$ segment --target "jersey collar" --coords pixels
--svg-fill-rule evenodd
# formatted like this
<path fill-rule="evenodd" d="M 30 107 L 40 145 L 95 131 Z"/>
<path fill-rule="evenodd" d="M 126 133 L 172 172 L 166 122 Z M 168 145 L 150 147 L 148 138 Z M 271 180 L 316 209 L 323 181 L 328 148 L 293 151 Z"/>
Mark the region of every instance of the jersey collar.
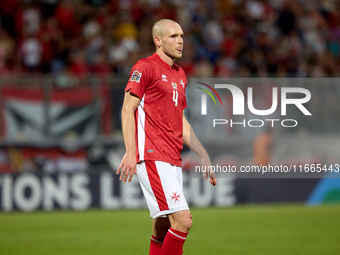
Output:
<path fill-rule="evenodd" d="M 158 59 L 165 68 L 169 70 L 174 70 L 172 69 L 177 70 L 178 68 L 178 67 L 175 63 L 171 66 L 162 59 L 161 58 L 157 53 L 152 54 Z"/>

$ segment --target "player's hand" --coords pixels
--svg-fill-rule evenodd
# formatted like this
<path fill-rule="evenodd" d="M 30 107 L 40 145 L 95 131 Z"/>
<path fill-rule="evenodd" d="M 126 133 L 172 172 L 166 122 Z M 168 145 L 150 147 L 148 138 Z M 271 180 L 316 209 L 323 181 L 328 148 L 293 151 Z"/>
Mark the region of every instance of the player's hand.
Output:
<path fill-rule="evenodd" d="M 207 171 L 203 172 L 203 176 L 207 181 L 209 177 L 209 180 L 211 184 L 211 185 L 216 186 L 217 184 L 217 182 L 216 177 L 214 172 L 211 172 L 211 170 L 210 166 L 212 165 L 210 159 L 208 155 L 205 156 L 201 158 L 201 163 L 203 167 L 203 169 L 207 169 L 205 170 Z"/>
<path fill-rule="evenodd" d="M 121 170 L 120 178 L 118 179 L 123 180 L 123 183 L 125 183 L 128 177 L 128 183 L 130 183 L 132 179 L 133 175 L 133 174 L 137 175 L 136 167 L 137 163 L 136 161 L 136 157 L 134 153 L 125 153 L 125 155 L 124 155 L 120 165 L 117 170 L 116 172 L 117 176 Z"/>
<path fill-rule="evenodd" d="M 209 180 L 211 184 L 211 185 L 216 186 L 217 184 L 216 176 L 214 172 L 210 172 L 212 173 L 209 173 Z"/>

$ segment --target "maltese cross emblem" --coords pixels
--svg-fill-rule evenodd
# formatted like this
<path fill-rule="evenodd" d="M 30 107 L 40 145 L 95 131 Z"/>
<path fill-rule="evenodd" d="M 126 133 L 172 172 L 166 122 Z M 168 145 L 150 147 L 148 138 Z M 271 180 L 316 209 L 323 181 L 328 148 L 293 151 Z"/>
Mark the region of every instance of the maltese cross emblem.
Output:
<path fill-rule="evenodd" d="M 171 195 L 171 200 L 175 200 L 175 202 L 179 201 L 180 195 L 179 193 L 178 196 L 176 191 L 175 194 L 174 192 L 172 197 Z"/>

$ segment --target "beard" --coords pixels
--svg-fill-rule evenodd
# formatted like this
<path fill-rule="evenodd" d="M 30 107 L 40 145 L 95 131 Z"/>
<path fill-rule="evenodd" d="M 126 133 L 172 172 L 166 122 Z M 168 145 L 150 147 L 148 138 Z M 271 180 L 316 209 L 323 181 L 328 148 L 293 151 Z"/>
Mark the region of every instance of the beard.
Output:
<path fill-rule="evenodd" d="M 173 59 L 181 58 L 182 56 L 182 52 L 179 52 L 176 50 L 172 51 L 168 51 L 164 52 L 166 55 Z"/>

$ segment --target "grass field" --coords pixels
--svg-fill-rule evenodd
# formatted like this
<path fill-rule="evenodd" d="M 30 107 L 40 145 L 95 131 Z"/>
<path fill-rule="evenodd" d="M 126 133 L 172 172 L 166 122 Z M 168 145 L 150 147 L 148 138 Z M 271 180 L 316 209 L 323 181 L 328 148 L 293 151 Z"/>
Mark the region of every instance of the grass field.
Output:
<path fill-rule="evenodd" d="M 202 254 L 251 255 L 305 255 L 335 255 L 340 254 L 340 204 L 316 207 L 307 207 L 303 205 L 252 205 L 223 208 L 192 209 L 194 224 L 187 239 L 184 250 L 184 254 L 198 255 Z M 85 255 L 148 254 L 148 249 L 151 233 L 151 219 L 147 210 L 127 211 L 113 211 L 91 210 L 86 212 L 64 211 L 25 213 L 18 212 L 12 213 L 0 213 L 0 255 Z"/>

